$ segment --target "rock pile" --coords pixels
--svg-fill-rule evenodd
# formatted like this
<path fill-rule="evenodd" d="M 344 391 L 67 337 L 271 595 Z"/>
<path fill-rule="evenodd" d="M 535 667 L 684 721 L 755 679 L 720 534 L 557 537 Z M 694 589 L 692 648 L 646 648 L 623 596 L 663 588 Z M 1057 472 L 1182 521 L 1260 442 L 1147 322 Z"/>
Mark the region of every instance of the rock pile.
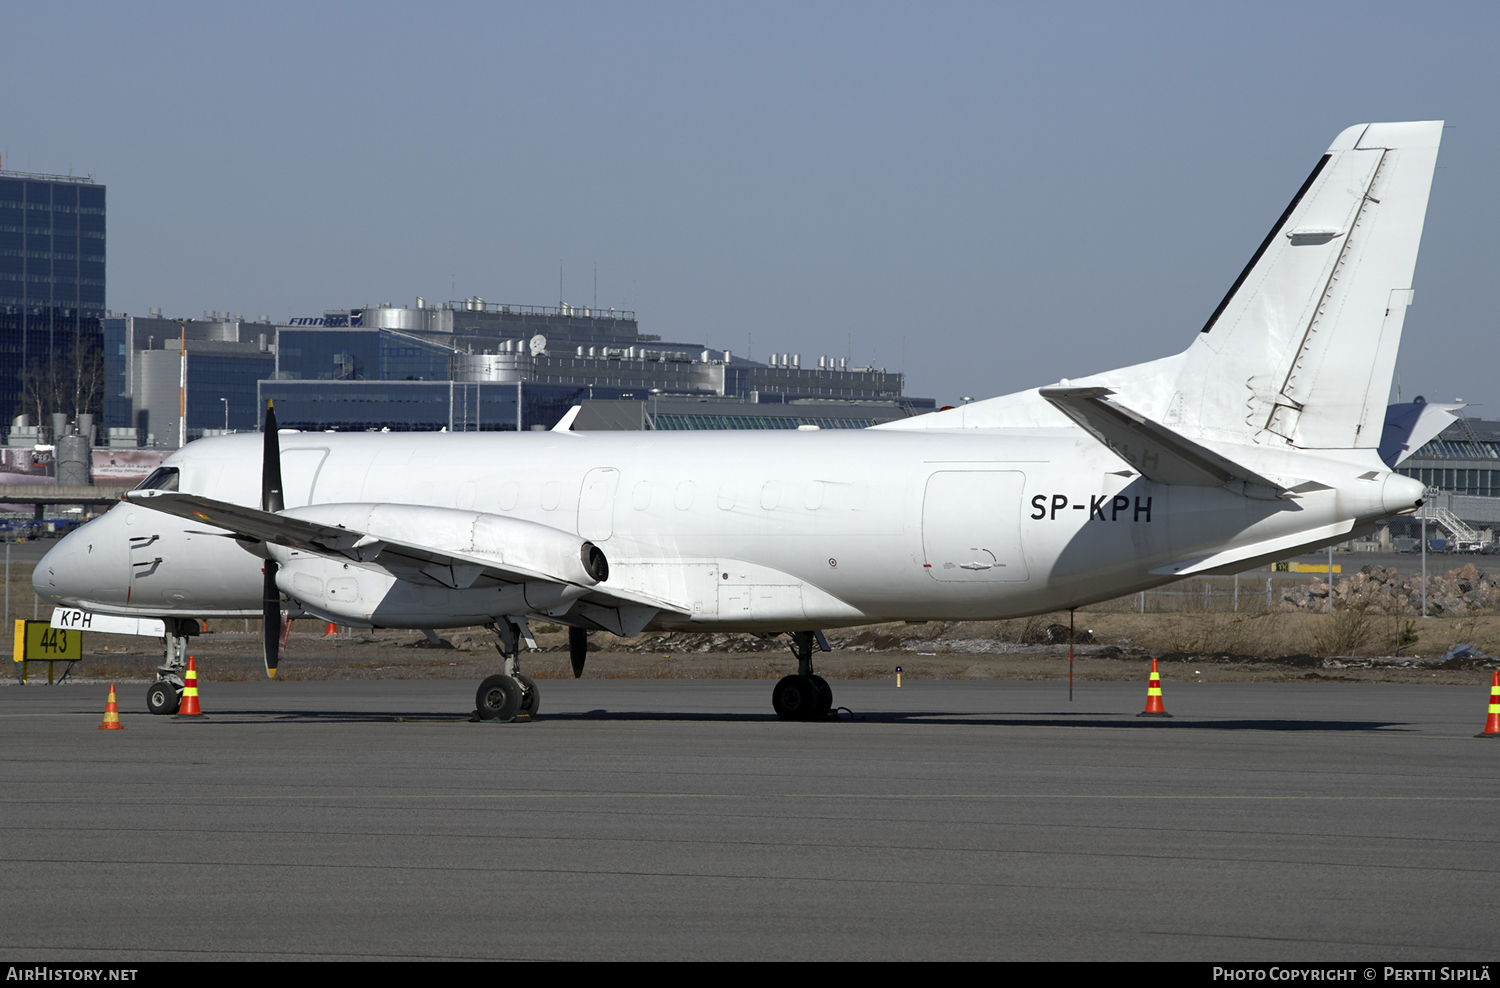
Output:
<path fill-rule="evenodd" d="M 1382 614 L 1420 614 L 1422 601 L 1422 579 L 1416 575 L 1402 579 L 1394 568 L 1367 565 L 1358 573 L 1340 580 L 1331 587 L 1335 609 L 1363 609 Z M 1427 583 L 1427 605 L 1430 614 L 1473 614 L 1490 613 L 1500 606 L 1500 580 L 1478 569 L 1471 563 L 1440 576 L 1429 576 Z M 1310 584 L 1285 591 L 1280 598 L 1287 609 L 1319 611 L 1327 609 L 1330 587 L 1327 581 L 1313 580 Z"/>
<path fill-rule="evenodd" d="M 746 634 L 721 633 L 669 633 L 653 635 L 626 645 L 622 651 L 648 653 L 690 652 L 705 653 L 709 652 L 742 653 L 773 651 L 782 652 L 787 650 L 789 639 L 785 637 L 762 639 Z"/>

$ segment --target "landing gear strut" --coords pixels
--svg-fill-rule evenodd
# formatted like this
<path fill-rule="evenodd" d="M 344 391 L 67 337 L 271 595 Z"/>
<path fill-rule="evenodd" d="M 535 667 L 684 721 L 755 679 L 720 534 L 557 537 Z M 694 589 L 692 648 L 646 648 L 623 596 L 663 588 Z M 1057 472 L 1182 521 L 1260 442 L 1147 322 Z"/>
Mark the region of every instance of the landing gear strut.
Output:
<path fill-rule="evenodd" d="M 535 718 L 539 709 L 539 690 L 534 681 L 520 672 L 519 651 L 522 642 L 535 649 L 535 641 L 524 618 L 517 617 L 491 624 L 487 627 L 497 635 L 496 647 L 504 658 L 504 672 L 486 678 L 480 685 L 476 695 L 476 710 L 480 719 L 505 723 L 521 718 Z"/>
<path fill-rule="evenodd" d="M 792 634 L 792 650 L 798 659 L 798 674 L 786 676 L 773 689 L 772 703 L 779 719 L 807 721 L 826 718 L 831 710 L 833 698 L 831 688 L 824 678 L 813 673 L 812 656 L 814 644 L 824 651 L 829 650 L 825 639 L 820 632 L 803 631 Z"/>
<path fill-rule="evenodd" d="M 154 715 L 168 715 L 176 713 L 184 686 L 190 635 L 199 629 L 196 621 L 169 618 L 165 620 L 164 652 L 163 663 L 156 669 L 157 679 L 147 690 L 147 710 Z"/>

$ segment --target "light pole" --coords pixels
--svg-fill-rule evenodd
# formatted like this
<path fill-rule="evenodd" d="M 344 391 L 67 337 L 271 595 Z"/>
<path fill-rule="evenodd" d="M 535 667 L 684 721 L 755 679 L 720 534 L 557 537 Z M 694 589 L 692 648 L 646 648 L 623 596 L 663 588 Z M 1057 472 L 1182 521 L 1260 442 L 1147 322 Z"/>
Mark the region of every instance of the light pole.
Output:
<path fill-rule="evenodd" d="M 224 403 L 224 430 L 227 435 L 229 429 L 229 411 L 227 398 L 221 398 L 219 400 Z"/>
<path fill-rule="evenodd" d="M 1420 535 L 1422 568 L 1421 575 L 1421 592 L 1422 618 L 1429 618 L 1427 604 L 1427 565 L 1426 556 L 1427 550 L 1426 527 L 1426 508 L 1433 494 L 1433 489 L 1429 488 L 1424 493 L 1424 502 L 1422 510 Z"/>
<path fill-rule="evenodd" d="M 652 395 L 652 411 L 651 422 L 653 431 L 659 428 L 657 421 L 658 411 L 657 398 L 660 393 L 661 389 L 657 388 L 652 388 L 649 393 Z"/>

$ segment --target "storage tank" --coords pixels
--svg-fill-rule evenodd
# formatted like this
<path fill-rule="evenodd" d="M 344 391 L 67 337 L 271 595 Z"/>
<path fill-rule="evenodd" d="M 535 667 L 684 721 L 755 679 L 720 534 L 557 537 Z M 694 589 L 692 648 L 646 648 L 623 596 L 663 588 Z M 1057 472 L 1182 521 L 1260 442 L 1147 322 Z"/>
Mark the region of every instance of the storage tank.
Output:
<path fill-rule="evenodd" d="M 428 310 L 424 308 L 388 308 L 364 309 L 363 326 L 369 328 L 415 331 L 424 331 L 428 328 L 426 319 Z"/>
<path fill-rule="evenodd" d="M 533 357 L 524 351 L 492 354 L 455 354 L 450 359 L 450 375 L 454 381 L 512 383 L 531 379 L 534 365 Z"/>
<path fill-rule="evenodd" d="M 85 486 L 91 484 L 90 471 L 91 450 L 89 442 L 85 437 L 77 435 L 66 435 L 59 438 L 56 445 L 56 477 L 58 486 Z"/>

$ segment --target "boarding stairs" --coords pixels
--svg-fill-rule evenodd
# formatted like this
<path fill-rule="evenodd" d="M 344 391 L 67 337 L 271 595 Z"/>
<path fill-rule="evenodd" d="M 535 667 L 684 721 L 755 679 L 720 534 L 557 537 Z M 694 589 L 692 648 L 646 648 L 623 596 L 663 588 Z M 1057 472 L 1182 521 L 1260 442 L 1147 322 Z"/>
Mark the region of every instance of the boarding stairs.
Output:
<path fill-rule="evenodd" d="M 1482 541 L 1479 533 L 1463 521 L 1446 506 L 1440 505 L 1429 499 L 1416 513 L 1415 517 L 1439 524 L 1453 536 L 1454 540 L 1461 544 L 1468 543 L 1478 546 Z"/>

